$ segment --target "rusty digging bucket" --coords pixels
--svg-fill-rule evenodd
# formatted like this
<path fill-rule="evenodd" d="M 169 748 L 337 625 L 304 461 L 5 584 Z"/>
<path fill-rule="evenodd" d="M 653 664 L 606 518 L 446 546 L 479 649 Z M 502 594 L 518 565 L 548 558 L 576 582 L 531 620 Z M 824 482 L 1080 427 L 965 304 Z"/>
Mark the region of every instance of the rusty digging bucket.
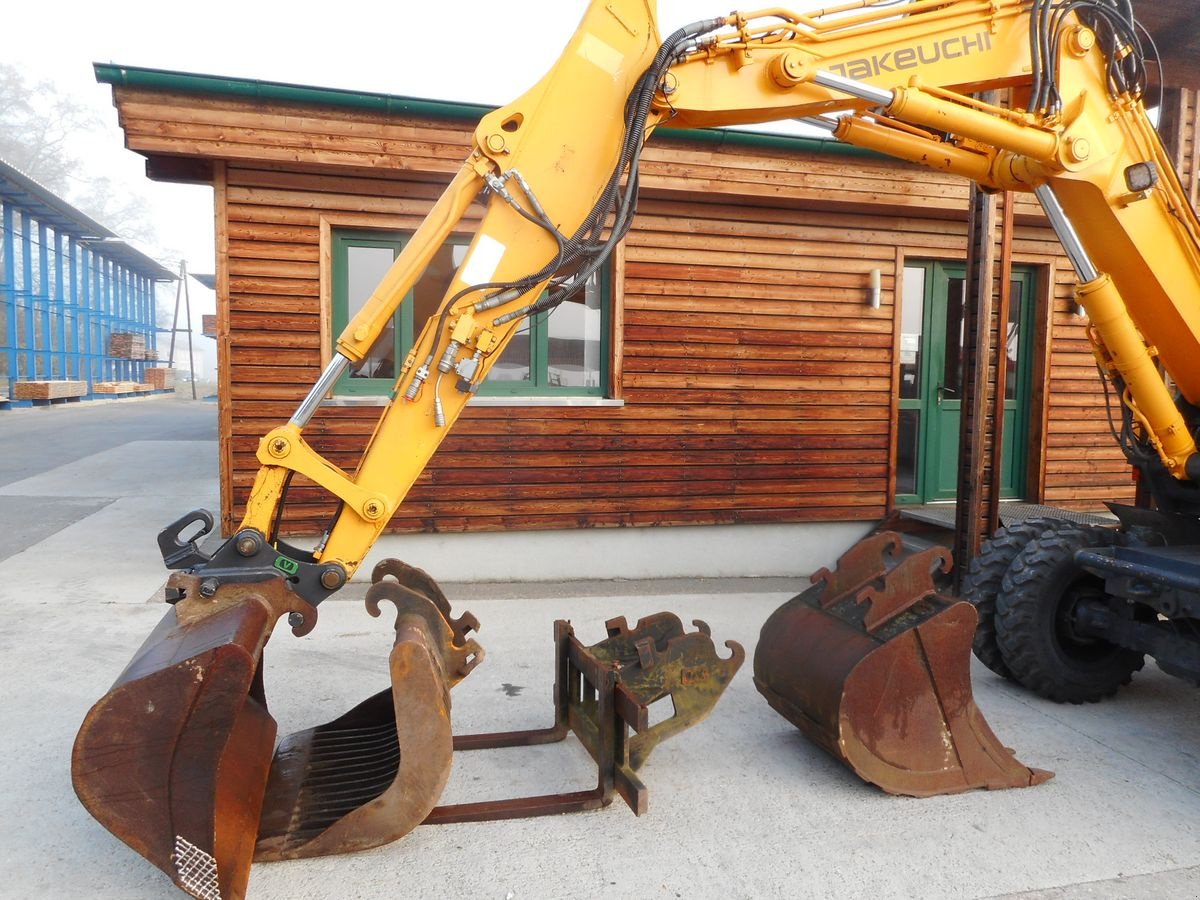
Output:
<path fill-rule="evenodd" d="M 938 595 L 932 582 L 935 570 L 950 571 L 950 552 L 938 547 L 902 557 L 900 536 L 887 531 L 865 538 L 840 558 L 835 571 L 821 570 L 812 577 L 814 586 L 782 606 L 764 623 L 754 659 L 754 683 L 773 708 L 862 778 L 893 794 L 928 796 L 980 788 L 996 789 L 1036 785 L 1052 778 L 1052 773 L 1024 766 L 996 738 L 973 699 L 969 659 L 978 615 L 972 605 Z"/>
<path fill-rule="evenodd" d="M 420 824 L 435 806 L 448 778 L 452 757 L 449 690 L 481 661 L 484 652 L 466 633 L 478 626 L 469 614 L 453 621 L 445 599 L 425 574 L 392 560 L 378 566 L 366 602 L 375 616 L 383 599 L 397 606 L 396 639 L 390 658 L 391 686 L 330 723 L 286 737 L 275 751 L 276 723 L 267 710 L 262 679 L 262 651 L 279 617 L 299 613 L 296 634 L 306 634 L 316 623 L 316 610 L 290 592 L 282 578 L 251 584 L 225 584 L 208 600 L 200 598 L 196 576 L 174 574 L 169 585 L 184 597 L 172 607 L 106 695 L 88 713 L 76 739 L 72 761 L 73 782 L 81 802 L 101 824 L 167 874 L 181 889 L 202 900 L 242 900 L 252 859 L 284 859 L 364 849 L 396 839 Z"/>

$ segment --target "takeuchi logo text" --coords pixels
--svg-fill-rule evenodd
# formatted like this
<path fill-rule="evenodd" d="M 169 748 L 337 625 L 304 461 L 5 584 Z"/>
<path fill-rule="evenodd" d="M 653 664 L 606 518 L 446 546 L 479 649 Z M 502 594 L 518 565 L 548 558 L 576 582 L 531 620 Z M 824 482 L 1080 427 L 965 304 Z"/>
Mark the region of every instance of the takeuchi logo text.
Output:
<path fill-rule="evenodd" d="M 830 65 L 829 70 L 848 78 L 865 79 L 891 72 L 896 72 L 935 64 L 943 61 L 966 57 L 992 49 L 992 37 L 986 30 L 971 36 L 956 36 L 913 47 L 907 47 L 867 57 L 858 58 Z"/>

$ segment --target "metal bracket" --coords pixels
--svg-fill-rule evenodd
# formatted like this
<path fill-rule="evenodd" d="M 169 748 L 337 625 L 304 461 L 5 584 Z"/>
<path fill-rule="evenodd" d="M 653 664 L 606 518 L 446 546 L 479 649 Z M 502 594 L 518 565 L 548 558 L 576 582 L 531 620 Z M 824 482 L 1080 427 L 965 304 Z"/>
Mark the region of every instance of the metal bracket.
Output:
<path fill-rule="evenodd" d="M 214 526 L 214 519 L 211 513 L 202 509 L 196 509 L 186 514 L 159 532 L 157 540 L 165 565 L 169 569 L 183 569 L 209 561 L 209 556 L 199 549 L 198 542 L 210 533 Z M 202 524 L 202 529 L 189 540 L 184 540 L 181 535 L 195 524 Z"/>
<path fill-rule="evenodd" d="M 279 542 L 274 547 L 256 529 L 244 528 L 223 543 L 210 555 L 200 549 L 197 542 L 212 531 L 214 523 L 213 515 L 206 510 L 197 508 L 159 532 L 158 544 L 167 568 L 199 577 L 197 598 L 210 599 L 223 585 L 260 583 L 280 576 L 307 607 L 314 607 L 346 583 L 346 571 L 335 563 L 320 564 L 308 553 Z M 166 602 L 175 603 L 187 596 L 174 579 L 168 583 Z M 202 524 L 202 530 L 190 540 L 184 541 L 180 535 L 195 524 Z M 291 624 L 295 627 L 302 624 L 293 617 Z"/>
<path fill-rule="evenodd" d="M 745 659 L 744 649 L 734 641 L 725 642 L 731 657 L 718 658 L 706 624 L 696 621 L 698 631 L 685 634 L 679 618 L 670 613 L 660 613 L 643 619 L 631 630 L 621 618 L 608 622 L 609 638 L 590 647 L 581 644 L 568 620 L 555 621 L 556 669 L 554 726 L 542 729 L 455 736 L 455 751 L 536 745 L 561 741 L 572 732 L 597 763 L 597 784 L 592 790 L 441 806 L 432 811 L 424 824 L 467 822 L 538 816 L 600 808 L 610 804 L 615 790 L 638 816 L 647 811 L 647 789 L 635 773 L 658 743 L 705 718 Z M 650 704 L 669 697 L 674 706 L 674 715 L 650 726 Z"/>

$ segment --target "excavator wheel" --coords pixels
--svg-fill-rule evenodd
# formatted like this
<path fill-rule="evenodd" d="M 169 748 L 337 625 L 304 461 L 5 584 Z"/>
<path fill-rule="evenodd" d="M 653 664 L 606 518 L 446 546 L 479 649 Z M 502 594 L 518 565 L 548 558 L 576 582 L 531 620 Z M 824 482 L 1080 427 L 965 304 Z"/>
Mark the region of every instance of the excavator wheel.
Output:
<path fill-rule="evenodd" d="M 1073 609 L 1079 601 L 1104 595 L 1104 580 L 1077 567 L 1073 556 L 1079 549 L 1110 546 L 1116 533 L 1109 529 L 1076 526 L 1046 533 L 1026 544 L 1007 572 L 997 603 L 996 628 L 997 643 L 1006 665 L 1017 682 L 1042 697 L 1058 702 L 1091 703 L 1115 694 L 1144 664 L 1144 655 L 1097 639 L 1076 634 L 1072 625 Z"/>
<path fill-rule="evenodd" d="M 1003 659 L 996 638 L 996 600 L 1002 588 L 1003 577 L 1026 544 L 1048 531 L 1059 531 L 1075 526 L 1068 520 L 1040 517 L 1012 523 L 998 529 L 994 535 L 983 543 L 980 553 L 972 559 L 963 582 L 962 596 L 975 606 L 979 619 L 973 643 L 974 654 L 991 671 L 1009 680 L 1015 680 Z"/>

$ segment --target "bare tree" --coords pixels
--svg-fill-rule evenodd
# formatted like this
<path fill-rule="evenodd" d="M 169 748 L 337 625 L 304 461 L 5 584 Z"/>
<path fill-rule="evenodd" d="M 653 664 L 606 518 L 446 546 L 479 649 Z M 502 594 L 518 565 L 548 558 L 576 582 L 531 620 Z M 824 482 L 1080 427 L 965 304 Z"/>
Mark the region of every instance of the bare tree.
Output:
<path fill-rule="evenodd" d="M 90 160 L 80 160 L 71 149 L 80 145 L 80 136 L 103 131 L 103 123 L 92 110 L 48 80 L 29 81 L 17 67 L 0 63 L 0 157 L 69 202 L 119 236 L 151 246 L 156 245 L 155 232 L 148 215 L 146 199 L 140 191 L 89 168 Z"/>
<path fill-rule="evenodd" d="M 97 176 L 86 179 L 81 190 L 74 195 L 72 202 L 90 216 L 124 239 L 133 240 L 150 247 L 156 246 L 157 235 L 147 216 L 144 197 L 106 176 Z"/>
<path fill-rule="evenodd" d="M 96 128 L 99 120 L 84 105 L 62 93 L 49 81 L 30 82 L 12 65 L 0 63 L 0 157 L 51 190 L 65 196 L 70 192 L 72 177 L 80 170 L 79 161 L 68 151 L 71 134 Z"/>

